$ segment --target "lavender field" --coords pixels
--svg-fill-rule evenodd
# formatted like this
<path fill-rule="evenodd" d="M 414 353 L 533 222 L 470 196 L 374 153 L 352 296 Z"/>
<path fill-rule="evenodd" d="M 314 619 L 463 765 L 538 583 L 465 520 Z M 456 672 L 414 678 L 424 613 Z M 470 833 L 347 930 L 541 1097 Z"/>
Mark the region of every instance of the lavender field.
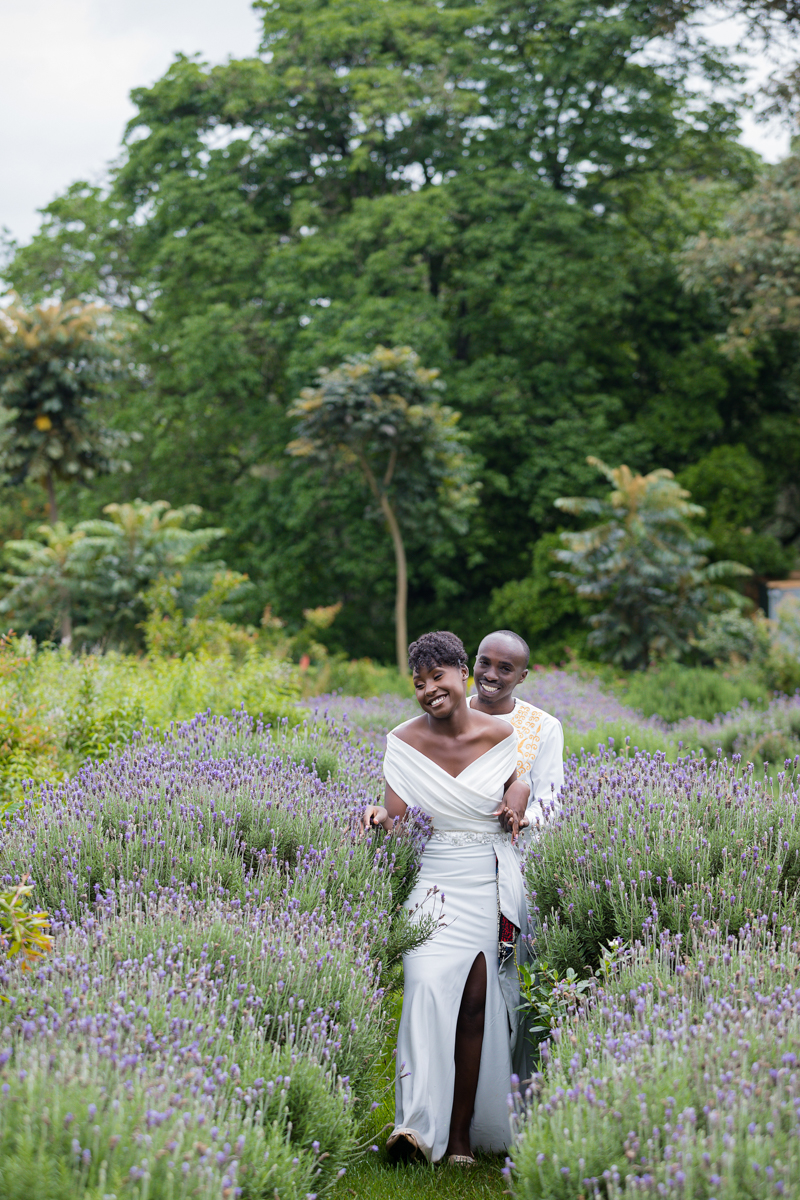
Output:
<path fill-rule="evenodd" d="M 270 728 L 242 712 L 230 718 L 202 715 L 162 732 L 143 732 L 101 764 L 87 764 L 69 781 L 26 786 L 23 803 L 6 817 L 0 849 L 0 875 L 5 888 L 33 878 L 36 904 L 50 914 L 53 950 L 27 970 L 13 957 L 0 969 L 0 1195 L 11 1200 L 241 1198 L 428 1195 L 428 1178 L 391 1169 L 374 1149 L 390 1110 L 393 1022 L 399 999 L 399 955 L 435 924 L 413 931 L 402 912 L 427 831 L 420 819 L 392 838 L 359 836 L 357 814 L 381 788 L 381 748 L 387 729 L 414 712 L 413 701 L 320 697 L 300 726 Z M 800 871 L 796 758 L 748 761 L 746 746 L 791 745 L 800 727 L 798 698 L 678 727 L 638 716 L 593 683 L 566 672 L 541 672 L 525 683 L 525 694 L 563 718 L 570 750 L 565 789 L 548 827 L 526 850 L 525 872 L 539 922 L 537 953 L 553 969 L 590 978 L 589 989 L 557 983 L 550 999 L 555 1020 L 535 1077 L 510 1098 L 516 1139 L 508 1164 L 487 1162 L 468 1182 L 444 1170 L 431 1173 L 430 1194 L 540 1198 L 800 1196 L 800 958 L 796 892 Z"/>
<path fill-rule="evenodd" d="M 669 723 L 656 716 L 646 717 L 627 704 L 592 676 L 566 670 L 533 668 L 527 680 L 517 690 L 518 696 L 558 716 L 564 726 L 566 754 L 596 751 L 599 743 L 607 746 L 609 737 L 619 749 L 628 737 L 630 748 L 665 753 L 671 761 L 689 750 L 713 757 L 720 747 L 726 755 L 737 754 L 761 769 L 765 762 L 780 771 L 785 760 L 800 753 L 800 694 L 778 697 L 758 707 L 745 701 L 737 707 L 708 721 L 690 717 Z M 346 725 L 356 737 L 382 747 L 386 730 L 415 714 L 415 700 L 392 695 L 367 698 L 329 694 L 316 700 L 316 712 L 324 712 Z"/>

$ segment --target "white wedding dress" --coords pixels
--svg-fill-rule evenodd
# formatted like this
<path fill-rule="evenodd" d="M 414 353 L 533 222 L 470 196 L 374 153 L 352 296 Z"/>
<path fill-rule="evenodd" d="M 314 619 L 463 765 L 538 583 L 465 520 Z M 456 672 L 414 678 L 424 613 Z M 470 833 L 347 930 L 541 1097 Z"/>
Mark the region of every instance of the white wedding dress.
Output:
<path fill-rule="evenodd" d="M 501 1153 L 510 1143 L 508 1099 L 512 1069 L 512 1049 L 517 1038 L 519 993 L 515 964 L 502 978 L 497 966 L 499 910 L 522 931 L 527 932 L 527 910 L 518 854 L 493 814 L 516 767 L 517 739 L 514 731 L 454 778 L 415 748 L 389 734 L 383 769 L 387 783 L 407 805 L 417 807 L 432 818 L 434 831 L 423 852 L 419 877 L 405 906 L 419 917 L 427 913 L 441 914 L 443 924 L 425 944 L 404 956 L 404 998 L 398 1035 L 395 1127 L 389 1143 L 399 1134 L 409 1132 L 429 1160 L 438 1161 L 447 1149 L 453 1096 L 456 1023 L 467 977 L 478 954 L 485 954 L 487 979 L 484 1035 L 478 1085 L 470 1136 L 472 1148 Z"/>

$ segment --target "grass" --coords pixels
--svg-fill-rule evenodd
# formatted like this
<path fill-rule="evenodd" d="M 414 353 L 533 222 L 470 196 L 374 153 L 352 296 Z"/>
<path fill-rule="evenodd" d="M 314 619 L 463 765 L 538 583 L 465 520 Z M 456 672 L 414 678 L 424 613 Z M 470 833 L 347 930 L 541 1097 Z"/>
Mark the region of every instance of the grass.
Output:
<path fill-rule="evenodd" d="M 495 1157 L 481 1157 L 475 1168 L 464 1169 L 443 1165 L 434 1167 L 414 1164 L 396 1167 L 388 1163 L 382 1156 L 376 1154 L 374 1158 L 356 1166 L 339 1181 L 330 1194 L 338 1200 L 349 1200 L 350 1196 L 362 1200 L 407 1200 L 410 1196 L 415 1200 L 442 1200 L 447 1197 L 456 1200 L 481 1200 L 485 1198 L 498 1198 L 508 1193 L 508 1185 L 502 1174 L 503 1160 Z"/>

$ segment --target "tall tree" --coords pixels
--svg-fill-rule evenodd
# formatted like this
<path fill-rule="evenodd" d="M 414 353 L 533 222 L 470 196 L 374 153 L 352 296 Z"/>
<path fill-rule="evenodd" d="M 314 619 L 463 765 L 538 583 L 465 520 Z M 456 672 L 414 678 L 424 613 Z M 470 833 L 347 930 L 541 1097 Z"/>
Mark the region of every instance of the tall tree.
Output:
<path fill-rule="evenodd" d="M 136 114 L 106 193 L 78 184 L 47 211 L 42 231 L 12 262 L 10 276 L 25 296 L 101 297 L 130 316 L 141 375 L 125 400 L 124 427 L 148 429 L 147 454 L 134 452 L 127 496 L 163 494 L 199 503 L 230 531 L 223 552 L 290 621 L 314 604 L 344 602 L 332 632 L 351 651 L 383 655 L 391 641 L 390 545 L 365 513 L 355 478 L 298 469 L 283 453 L 291 432 L 286 407 L 317 368 L 381 345 L 414 345 L 425 362 L 436 362 L 483 468 L 482 505 L 474 512 L 468 541 L 449 545 L 450 560 L 410 542 L 409 602 L 415 623 L 438 623 L 445 609 L 469 639 L 479 632 L 489 590 L 528 572 L 533 542 L 557 527 L 556 496 L 590 489 L 589 451 L 648 470 L 659 463 L 679 471 L 728 438 L 727 412 L 762 395 L 761 382 L 741 375 L 716 347 L 719 318 L 705 295 L 685 295 L 674 261 L 685 236 L 715 225 L 723 205 L 753 176 L 753 157 L 735 143 L 735 105 L 708 88 L 731 74 L 690 26 L 701 4 L 595 0 L 502 1 L 289 0 L 263 4 L 262 56 L 212 67 L 180 56 L 155 86 L 135 92 Z"/>
<path fill-rule="evenodd" d="M 99 329 L 100 312 L 96 306 L 70 302 L 26 309 L 14 304 L 0 311 L 0 402 L 5 410 L 0 438 L 0 465 L 15 484 L 29 479 L 43 483 L 47 491 L 50 521 L 55 526 L 58 516 L 54 481 L 87 482 L 113 469 L 119 438 L 99 423 L 94 411 L 113 374 L 114 350 Z"/>
<path fill-rule="evenodd" d="M 359 470 L 386 522 L 394 550 L 396 573 L 395 623 L 397 670 L 407 672 L 407 606 L 408 572 L 402 521 L 435 525 L 444 522 L 458 529 L 475 500 L 476 486 L 470 479 L 472 465 L 457 425 L 459 414 L 439 403 L 436 388 L 438 372 L 421 367 L 418 355 L 408 347 L 390 349 L 379 346 L 369 355 L 357 357 L 331 371 L 320 372 L 318 387 L 304 390 L 289 412 L 297 421 L 297 438 L 287 446 L 293 456 L 318 456 L 341 469 Z"/>

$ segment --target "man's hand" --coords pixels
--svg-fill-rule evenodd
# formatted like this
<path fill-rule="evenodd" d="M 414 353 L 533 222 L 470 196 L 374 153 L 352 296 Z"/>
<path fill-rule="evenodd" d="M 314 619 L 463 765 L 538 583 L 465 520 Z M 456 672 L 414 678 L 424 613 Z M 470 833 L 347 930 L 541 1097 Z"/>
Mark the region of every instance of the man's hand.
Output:
<path fill-rule="evenodd" d="M 390 817 L 387 810 L 384 806 L 369 805 L 365 809 L 361 819 L 361 825 L 362 833 L 366 833 L 371 828 L 381 826 L 389 833 L 393 827 L 394 821 Z"/>

